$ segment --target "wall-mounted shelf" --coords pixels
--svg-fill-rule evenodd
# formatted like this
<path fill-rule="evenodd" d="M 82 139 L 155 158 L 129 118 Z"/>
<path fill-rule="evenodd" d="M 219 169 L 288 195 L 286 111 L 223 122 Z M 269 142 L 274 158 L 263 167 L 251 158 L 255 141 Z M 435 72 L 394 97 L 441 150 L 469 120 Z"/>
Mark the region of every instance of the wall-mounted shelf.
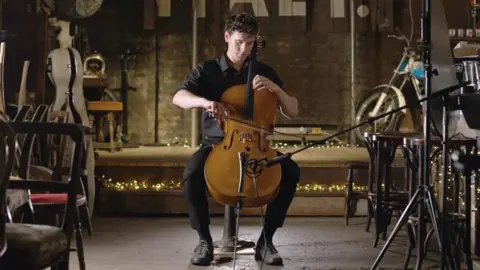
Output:
<path fill-rule="evenodd" d="M 480 42 L 480 37 L 450 37 L 451 42 L 458 42 L 462 41 L 473 42 Z"/>
<path fill-rule="evenodd" d="M 105 77 L 101 77 L 93 75 L 84 75 L 83 87 L 88 88 L 105 87 L 107 84 L 107 78 Z"/>

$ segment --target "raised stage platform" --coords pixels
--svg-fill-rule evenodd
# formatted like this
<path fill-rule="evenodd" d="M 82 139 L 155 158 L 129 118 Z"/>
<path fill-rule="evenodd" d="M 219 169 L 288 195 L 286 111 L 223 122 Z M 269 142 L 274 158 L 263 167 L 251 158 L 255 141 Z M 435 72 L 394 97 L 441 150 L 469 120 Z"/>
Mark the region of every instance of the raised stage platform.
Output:
<path fill-rule="evenodd" d="M 149 214 L 171 214 L 186 213 L 186 207 L 180 183 L 185 164 L 197 148 L 176 146 L 168 147 L 158 147 L 142 146 L 137 148 L 126 148 L 118 152 L 97 151 L 95 174 L 101 177 L 104 186 L 101 190 L 99 196 L 99 207 L 100 213 Z M 347 175 L 347 164 L 353 162 L 369 162 L 369 156 L 366 148 L 357 147 L 331 146 L 314 147 L 298 153 L 291 157 L 301 166 L 301 177 L 295 198 L 290 210 L 290 215 L 301 216 L 334 216 L 343 215 L 344 207 L 345 182 Z M 355 190 L 363 190 L 367 182 L 367 170 L 354 172 Z M 394 164 L 398 173 L 394 171 L 395 177 L 403 178 L 403 158 L 398 150 Z M 213 201 L 211 205 L 211 214 L 223 214 L 223 206 Z M 293 152 L 301 147 L 278 147 L 282 153 Z M 260 209 L 244 209 L 244 214 L 260 214 Z M 366 213 L 363 201 L 358 207 L 358 214 Z"/>

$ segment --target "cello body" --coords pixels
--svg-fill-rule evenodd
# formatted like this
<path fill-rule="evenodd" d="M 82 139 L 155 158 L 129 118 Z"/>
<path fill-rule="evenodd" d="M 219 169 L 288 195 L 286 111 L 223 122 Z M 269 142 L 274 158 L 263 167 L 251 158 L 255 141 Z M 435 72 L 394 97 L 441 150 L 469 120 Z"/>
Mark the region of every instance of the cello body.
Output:
<path fill-rule="evenodd" d="M 242 194 L 238 194 L 241 169 L 239 153 L 245 153 L 251 159 L 260 160 L 266 158 L 270 160 L 277 156 L 277 150 L 270 148 L 267 139 L 267 132 L 252 127 L 252 125 L 268 130 L 272 130 L 276 117 L 278 102 L 276 95 L 268 90 L 262 91 L 252 91 L 255 100 L 252 119 L 245 120 L 244 113 L 246 105 L 247 85 L 236 85 L 226 90 L 221 98 L 221 102 L 234 109 L 233 115 L 226 119 L 223 127 L 225 135 L 224 139 L 213 147 L 206 161 L 204 172 L 208 193 L 218 202 L 228 205 L 235 205 L 240 195 L 243 207 L 260 207 L 272 201 L 278 193 L 281 176 L 281 168 L 279 164 L 266 168 L 262 168 L 260 173 L 254 168 L 246 167 L 244 177 Z M 254 183 L 254 173 L 256 185 Z"/>

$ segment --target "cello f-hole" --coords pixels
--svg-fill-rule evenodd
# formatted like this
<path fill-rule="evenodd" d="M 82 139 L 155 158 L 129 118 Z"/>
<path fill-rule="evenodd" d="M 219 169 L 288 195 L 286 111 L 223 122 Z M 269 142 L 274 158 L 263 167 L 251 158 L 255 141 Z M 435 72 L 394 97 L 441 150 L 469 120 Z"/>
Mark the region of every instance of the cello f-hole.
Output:
<path fill-rule="evenodd" d="M 236 132 L 237 134 L 238 132 L 238 130 L 234 130 L 231 135 L 230 140 L 230 141 L 229 145 L 224 145 L 223 149 L 224 148 L 226 150 L 230 149 L 233 143 L 233 138 Z"/>
<path fill-rule="evenodd" d="M 262 152 L 266 152 L 267 151 L 262 145 L 262 140 L 261 136 L 259 132 L 255 131 L 254 134 L 256 136 L 257 136 L 258 145 L 258 149 Z"/>

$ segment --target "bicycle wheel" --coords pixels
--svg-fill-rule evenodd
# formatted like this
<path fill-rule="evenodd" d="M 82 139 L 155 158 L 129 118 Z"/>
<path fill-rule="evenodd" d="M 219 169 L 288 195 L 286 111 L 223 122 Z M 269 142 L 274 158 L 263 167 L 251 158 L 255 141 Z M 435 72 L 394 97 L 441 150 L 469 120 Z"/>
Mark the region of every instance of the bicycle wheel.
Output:
<path fill-rule="evenodd" d="M 368 114 L 374 109 L 382 94 L 386 94 L 386 95 L 376 115 L 379 115 L 398 108 L 399 107 L 397 94 L 393 88 L 386 86 L 378 86 L 368 93 L 359 104 L 358 108 L 356 109 L 355 122 L 355 126 L 368 120 L 371 116 Z M 366 124 L 353 130 L 356 139 L 356 143 L 363 146 L 364 144 L 364 132 L 389 132 L 394 131 L 396 125 L 395 123 L 398 115 L 403 112 L 398 112 L 377 120 L 370 124 Z"/>

